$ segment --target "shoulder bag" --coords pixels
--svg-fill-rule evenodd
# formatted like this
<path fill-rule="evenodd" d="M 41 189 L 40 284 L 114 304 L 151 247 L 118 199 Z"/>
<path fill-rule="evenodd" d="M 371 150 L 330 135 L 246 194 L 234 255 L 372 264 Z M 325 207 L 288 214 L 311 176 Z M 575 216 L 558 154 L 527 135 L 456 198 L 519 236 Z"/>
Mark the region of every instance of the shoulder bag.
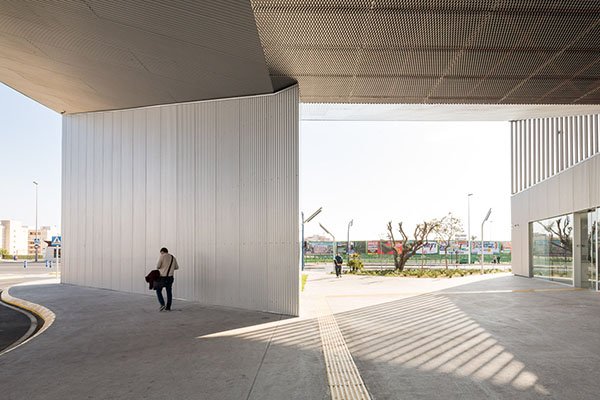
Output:
<path fill-rule="evenodd" d="M 157 278 L 153 280 L 153 288 L 156 290 L 162 290 L 162 288 L 166 287 L 167 281 L 168 276 L 169 276 L 173 261 L 174 258 L 171 254 L 171 262 L 168 269 L 166 276 L 160 276 Z"/>

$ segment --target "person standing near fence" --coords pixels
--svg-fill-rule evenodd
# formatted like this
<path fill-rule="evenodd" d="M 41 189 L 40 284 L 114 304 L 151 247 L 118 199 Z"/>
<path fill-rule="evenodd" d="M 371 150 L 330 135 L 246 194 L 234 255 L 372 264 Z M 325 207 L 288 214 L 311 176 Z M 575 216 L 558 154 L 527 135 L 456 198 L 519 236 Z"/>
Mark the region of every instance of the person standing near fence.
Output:
<path fill-rule="evenodd" d="M 336 276 L 338 278 L 340 278 L 342 274 L 342 270 L 343 260 L 339 253 L 338 252 L 334 258 L 334 264 Z"/>

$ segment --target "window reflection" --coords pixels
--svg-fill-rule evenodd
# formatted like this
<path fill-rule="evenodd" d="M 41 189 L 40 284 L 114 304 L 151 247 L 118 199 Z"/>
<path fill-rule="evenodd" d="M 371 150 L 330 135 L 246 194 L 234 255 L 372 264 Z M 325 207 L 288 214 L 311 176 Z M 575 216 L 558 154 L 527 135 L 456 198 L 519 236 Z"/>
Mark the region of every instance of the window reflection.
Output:
<path fill-rule="evenodd" d="M 573 228 L 570 214 L 569 215 L 533 222 L 533 244 L 532 248 L 533 268 L 533 277 L 542 278 L 565 283 L 573 284 L 573 257 L 572 253 L 573 239 Z"/>

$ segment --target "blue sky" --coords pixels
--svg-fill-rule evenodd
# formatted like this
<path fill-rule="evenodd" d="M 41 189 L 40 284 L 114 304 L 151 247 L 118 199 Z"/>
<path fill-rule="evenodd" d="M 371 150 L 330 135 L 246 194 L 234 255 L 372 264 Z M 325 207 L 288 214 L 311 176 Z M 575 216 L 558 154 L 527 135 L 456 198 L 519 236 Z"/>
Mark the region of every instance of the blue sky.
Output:
<path fill-rule="evenodd" d="M 0 83 L 0 179 L 1 183 L 0 196 L 0 219 L 15 219 L 31 226 L 35 226 L 35 190 L 32 181 L 36 179 L 39 183 L 39 225 L 60 225 L 61 116 L 60 115 L 4 85 Z"/>
<path fill-rule="evenodd" d="M 340 239 L 345 238 L 348 220 L 355 219 L 351 234 L 353 239 L 378 239 L 384 234 L 387 220 L 403 221 L 410 227 L 423 220 L 441 217 L 450 212 L 461 218 L 466 228 L 467 214 L 467 193 L 472 193 L 472 234 L 480 236 L 480 224 L 488 208 L 493 208 L 491 229 L 486 229 L 486 239 L 491 234 L 497 240 L 510 240 L 510 132 L 508 122 L 320 122 L 306 121 L 301 123 L 301 210 L 308 214 L 322 205 L 324 212 L 306 227 L 307 235 L 324 233 L 318 225 L 319 221 Z M 0 194 L 0 219 L 15 219 L 33 226 L 35 205 L 33 179 L 40 182 L 39 225 L 60 225 L 61 116 L 0 83 L 0 140 L 2 152 L 0 167 L 2 182 Z"/>

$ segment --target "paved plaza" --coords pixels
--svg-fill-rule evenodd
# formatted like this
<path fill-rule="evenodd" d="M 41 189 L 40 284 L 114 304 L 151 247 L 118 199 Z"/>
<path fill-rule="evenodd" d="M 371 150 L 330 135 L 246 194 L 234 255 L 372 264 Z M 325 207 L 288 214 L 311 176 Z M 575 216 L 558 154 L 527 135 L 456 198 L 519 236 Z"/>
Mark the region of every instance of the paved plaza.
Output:
<path fill-rule="evenodd" d="M 123 398 L 130 399 L 174 398 L 181 399 L 313 399 L 348 398 L 364 389 L 364 399 L 522 399 L 557 398 L 596 399 L 600 388 L 597 371 L 600 366 L 600 295 L 592 292 L 506 274 L 445 279 L 392 278 L 345 275 L 341 280 L 326 272 L 310 272 L 302 298 L 302 314 L 300 318 L 228 308 L 203 306 L 194 302 L 176 301 L 172 313 L 159 312 L 155 297 L 106 290 L 55 284 L 13 287 L 10 294 L 46 306 L 56 314 L 56 321 L 49 329 L 26 344 L 0 357 L 0 385 L 5 399 Z M 334 382 L 358 386 L 355 392 Z M 348 364 L 344 359 L 345 350 L 351 356 Z"/>

